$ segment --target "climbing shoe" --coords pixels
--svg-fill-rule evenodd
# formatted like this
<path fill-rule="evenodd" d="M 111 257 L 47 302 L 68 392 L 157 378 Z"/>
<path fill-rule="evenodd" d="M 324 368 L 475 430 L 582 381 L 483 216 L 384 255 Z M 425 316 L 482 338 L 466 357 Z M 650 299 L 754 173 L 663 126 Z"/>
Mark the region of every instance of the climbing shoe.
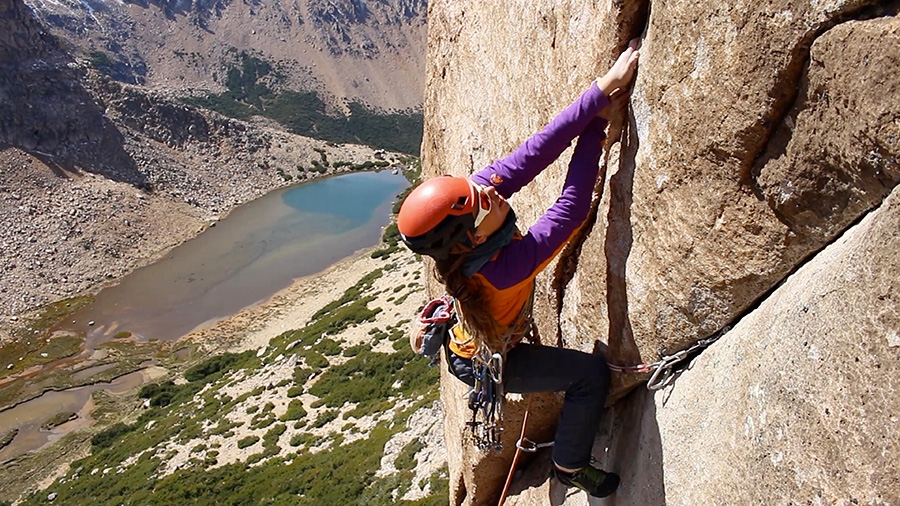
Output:
<path fill-rule="evenodd" d="M 618 475 L 614 473 L 606 472 L 591 466 L 587 466 L 574 473 L 566 473 L 553 466 L 552 474 L 563 484 L 569 486 L 574 486 L 586 492 L 590 495 L 596 497 L 605 497 L 613 493 L 617 489 L 620 479 Z"/>

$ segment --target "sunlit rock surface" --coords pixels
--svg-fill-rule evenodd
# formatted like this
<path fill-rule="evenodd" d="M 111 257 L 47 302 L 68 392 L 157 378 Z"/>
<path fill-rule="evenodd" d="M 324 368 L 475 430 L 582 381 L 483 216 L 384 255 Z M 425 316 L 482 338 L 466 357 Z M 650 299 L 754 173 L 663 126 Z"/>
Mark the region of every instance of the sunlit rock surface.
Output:
<path fill-rule="evenodd" d="M 423 165 L 426 174 L 469 174 L 508 153 L 560 111 L 607 68 L 632 36 L 642 37 L 641 59 L 629 109 L 613 119 L 594 210 L 581 235 L 539 279 L 536 312 L 544 343 L 605 350 L 611 362 L 628 365 L 654 361 L 734 325 L 714 349 L 733 358 L 712 363 L 708 355 L 675 383 L 674 391 L 626 396 L 648 376 L 616 374 L 610 400 L 619 402 L 605 420 L 612 440 L 594 447 L 601 464 L 624 475 L 617 504 L 743 504 L 805 502 L 878 504 L 900 502 L 900 488 L 881 476 L 896 475 L 897 448 L 880 437 L 895 430 L 897 337 L 900 327 L 890 301 L 898 274 L 895 205 L 884 201 L 900 180 L 900 99 L 897 94 L 900 53 L 896 2 L 770 2 L 729 6 L 714 2 L 528 2 L 511 5 L 436 1 L 430 4 Z M 484 456 L 458 437 L 468 414 L 456 388 L 446 388 L 447 422 L 452 504 L 490 504 L 499 494 L 514 451 L 511 443 L 502 455 Z M 512 201 L 525 228 L 557 198 L 565 175 L 568 152 Z M 584 493 L 550 494 L 546 458 L 541 456 L 513 489 L 519 504 L 588 503 Z M 518 434 L 523 401 L 511 400 L 506 433 Z M 552 420 L 553 401 L 538 410 Z M 859 270 L 846 269 L 857 254 Z M 870 257 L 851 252 L 872 248 Z M 843 296 L 820 297 L 830 289 Z"/>

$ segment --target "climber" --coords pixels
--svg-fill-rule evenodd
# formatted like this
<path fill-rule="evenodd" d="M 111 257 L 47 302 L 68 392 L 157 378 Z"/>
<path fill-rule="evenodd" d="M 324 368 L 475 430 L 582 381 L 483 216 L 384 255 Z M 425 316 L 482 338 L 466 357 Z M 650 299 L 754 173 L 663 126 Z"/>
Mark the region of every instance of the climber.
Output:
<path fill-rule="evenodd" d="M 454 362 L 469 360 L 483 352 L 504 354 L 502 385 L 506 392 L 520 393 L 566 391 L 554 441 L 552 474 L 565 485 L 578 487 L 593 496 L 604 497 L 617 490 L 619 476 L 590 466 L 593 442 L 608 389 L 610 373 L 603 356 L 575 350 L 522 342 L 530 320 L 530 307 L 536 277 L 582 225 L 590 210 L 612 97 L 623 98 L 635 72 L 639 56 L 635 39 L 605 75 L 595 80 L 587 90 L 543 129 L 507 156 L 467 178 L 447 175 L 431 178 L 414 189 L 403 202 L 397 221 L 403 242 L 413 251 L 434 258 L 435 275 L 457 302 L 462 321 L 454 330 L 448 346 L 452 372 Z M 571 159 L 561 196 L 524 235 L 516 228 L 516 217 L 507 200 L 559 157 L 575 138 L 579 137 Z"/>

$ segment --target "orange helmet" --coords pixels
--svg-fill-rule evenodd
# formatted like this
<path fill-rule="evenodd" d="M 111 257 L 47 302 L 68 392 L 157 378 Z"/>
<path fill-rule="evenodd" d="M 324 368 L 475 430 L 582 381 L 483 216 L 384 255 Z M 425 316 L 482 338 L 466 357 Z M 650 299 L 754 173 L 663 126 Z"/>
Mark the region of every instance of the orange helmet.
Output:
<path fill-rule="evenodd" d="M 422 183 L 408 195 L 401 206 L 398 216 L 398 228 L 404 242 L 412 251 L 440 259 L 446 258 L 451 248 L 466 237 L 466 233 L 474 230 L 474 207 L 478 201 L 477 189 L 468 178 L 446 175 L 432 178 Z"/>

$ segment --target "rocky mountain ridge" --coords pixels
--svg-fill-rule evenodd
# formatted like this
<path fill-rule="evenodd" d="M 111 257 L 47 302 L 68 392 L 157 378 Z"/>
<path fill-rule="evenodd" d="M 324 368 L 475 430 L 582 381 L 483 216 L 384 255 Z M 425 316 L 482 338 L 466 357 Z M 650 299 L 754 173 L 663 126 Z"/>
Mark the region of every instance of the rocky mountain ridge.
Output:
<path fill-rule="evenodd" d="M 425 0 L 393 0 L 388 2 L 357 0 L 312 0 L 296 3 L 237 2 L 229 0 L 203 1 L 61 1 L 29 0 L 28 4 L 46 29 L 71 44 L 71 54 L 90 60 L 120 81 L 175 91 L 181 96 L 223 91 L 229 68 L 236 64 L 235 56 L 246 51 L 276 66 L 279 72 L 277 87 L 283 89 L 315 91 L 339 109 L 347 101 L 358 101 L 380 110 L 412 110 L 421 107 L 426 5 Z"/>

